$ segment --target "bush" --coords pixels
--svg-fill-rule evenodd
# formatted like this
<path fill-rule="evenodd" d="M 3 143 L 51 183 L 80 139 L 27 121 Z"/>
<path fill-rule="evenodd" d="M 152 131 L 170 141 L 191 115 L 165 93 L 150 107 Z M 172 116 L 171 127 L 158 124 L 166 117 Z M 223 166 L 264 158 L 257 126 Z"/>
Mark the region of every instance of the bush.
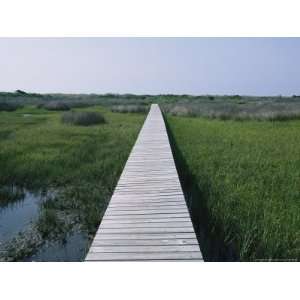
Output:
<path fill-rule="evenodd" d="M 78 125 L 87 126 L 97 124 L 105 123 L 105 120 L 101 113 L 95 112 L 78 112 L 70 111 L 72 112 L 67 112 L 62 115 L 62 122 L 68 124 Z"/>
<path fill-rule="evenodd" d="M 124 113 L 146 113 L 148 110 L 149 109 L 148 106 L 142 105 L 115 105 L 111 107 L 111 111 L 113 112 Z"/>
<path fill-rule="evenodd" d="M 40 104 L 36 107 L 40 108 L 44 108 L 48 110 L 61 111 L 65 111 L 70 110 L 70 106 L 64 102 L 55 101 L 51 101 L 43 104 Z"/>
<path fill-rule="evenodd" d="M 19 104 L 15 103 L 1 102 L 0 103 L 0 111 L 14 111 L 18 109 L 18 108 L 22 108 L 23 106 Z"/>
<path fill-rule="evenodd" d="M 23 95 L 27 95 L 28 94 L 24 91 L 18 89 L 18 90 L 15 91 L 15 93 Z"/>

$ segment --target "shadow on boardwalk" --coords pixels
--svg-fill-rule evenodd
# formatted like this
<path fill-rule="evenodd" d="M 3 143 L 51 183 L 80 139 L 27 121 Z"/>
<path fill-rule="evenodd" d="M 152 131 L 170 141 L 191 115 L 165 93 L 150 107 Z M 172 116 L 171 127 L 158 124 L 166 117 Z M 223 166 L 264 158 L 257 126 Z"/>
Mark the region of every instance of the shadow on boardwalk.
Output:
<path fill-rule="evenodd" d="M 201 250 L 203 256 L 205 261 L 239 261 L 238 251 L 234 245 L 226 245 L 224 241 L 225 239 L 224 233 L 221 226 L 216 226 L 216 224 L 212 224 L 212 217 L 207 206 L 207 199 L 205 198 L 205 194 L 200 188 L 195 177 L 194 177 L 190 171 L 186 161 L 181 152 L 169 127 L 167 120 L 164 116 L 166 126 L 179 177 L 191 216 L 193 224 Z"/>

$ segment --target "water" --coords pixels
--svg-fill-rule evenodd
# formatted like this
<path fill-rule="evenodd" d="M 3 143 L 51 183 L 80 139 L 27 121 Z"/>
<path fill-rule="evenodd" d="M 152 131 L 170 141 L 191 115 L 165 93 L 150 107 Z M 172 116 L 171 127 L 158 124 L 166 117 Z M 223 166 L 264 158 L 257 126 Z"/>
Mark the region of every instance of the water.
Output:
<path fill-rule="evenodd" d="M 19 232 L 23 232 L 30 228 L 30 225 L 38 219 L 44 202 L 56 196 L 57 192 L 51 189 L 45 190 L 32 191 L 12 185 L 8 186 L 0 187 L 0 247 L 13 238 L 16 237 Z M 88 234 L 78 230 L 68 234 L 63 241 L 46 241 L 38 250 L 34 255 L 23 260 L 27 261 L 83 261 L 87 251 L 88 239 Z"/>
<path fill-rule="evenodd" d="M 30 224 L 36 220 L 39 216 L 40 208 L 42 202 L 46 201 L 49 195 L 43 191 L 34 192 L 21 188 L 14 186 L 6 186 L 0 188 L 0 243 L 3 243 L 9 240 L 15 236 L 20 232 L 26 230 Z"/>
<path fill-rule="evenodd" d="M 38 252 L 28 259 L 28 261 L 65 261 L 63 262 L 72 261 L 80 261 L 84 260 L 87 251 L 88 239 L 88 235 L 84 232 L 73 232 L 67 236 L 65 242 L 59 241 L 44 244 L 39 250 Z"/>

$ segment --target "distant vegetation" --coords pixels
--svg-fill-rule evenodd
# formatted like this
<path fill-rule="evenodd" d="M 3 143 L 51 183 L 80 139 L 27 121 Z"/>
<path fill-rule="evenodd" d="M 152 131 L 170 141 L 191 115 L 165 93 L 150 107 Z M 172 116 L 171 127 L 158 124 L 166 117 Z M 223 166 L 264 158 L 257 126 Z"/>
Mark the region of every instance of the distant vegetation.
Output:
<path fill-rule="evenodd" d="M 0 102 L 0 111 L 14 111 L 18 109 L 18 108 L 22 108 L 23 106 L 23 105 L 11 102 Z"/>
<path fill-rule="evenodd" d="M 180 101 L 173 103 L 163 104 L 162 106 L 165 112 L 175 116 L 196 117 L 203 117 L 212 119 L 231 120 L 236 120 L 240 121 L 247 120 L 267 120 L 274 121 L 276 120 L 281 121 L 295 119 L 300 119 L 300 101 L 295 99 L 295 97 L 291 98 L 276 97 L 272 98 L 258 97 L 245 97 L 237 96 L 227 97 L 223 97 L 213 98 L 209 97 L 205 100 L 201 101 Z"/>
<path fill-rule="evenodd" d="M 112 112 L 127 113 L 145 113 L 149 110 L 149 106 L 138 104 L 134 105 L 115 105 L 111 106 L 111 110 Z"/>
<path fill-rule="evenodd" d="M 71 112 L 67 112 L 62 115 L 62 121 L 63 123 L 76 125 L 89 126 L 91 125 L 105 123 L 105 120 L 102 114 L 98 112 L 84 111 L 69 111 Z"/>
<path fill-rule="evenodd" d="M 38 104 L 37 107 L 39 108 L 43 108 L 48 110 L 61 111 L 65 111 L 70 110 L 70 106 L 66 103 L 65 102 L 53 101 L 48 101 L 50 102 L 42 103 Z"/>
<path fill-rule="evenodd" d="M 300 97 L 296 95 L 289 97 L 284 97 L 280 96 L 274 97 L 256 97 L 236 95 L 223 96 L 215 95 L 204 95 L 200 96 L 182 95 L 175 95 L 169 94 L 152 96 L 154 95 L 112 94 L 105 94 L 101 95 L 93 94 L 47 94 L 27 93 L 23 91 L 17 91 L 14 93 L 0 93 L 0 110 L 10 110 L 12 111 L 23 105 L 28 104 L 49 110 L 68 110 L 74 108 L 78 108 L 89 107 L 97 105 L 108 107 L 114 112 L 139 112 L 143 113 L 147 112 L 151 103 L 159 103 L 164 112 L 168 113 L 175 116 L 198 117 L 227 120 L 271 120 L 269 121 L 279 120 L 300 119 Z M 2 104 L 5 109 L 1 109 Z"/>

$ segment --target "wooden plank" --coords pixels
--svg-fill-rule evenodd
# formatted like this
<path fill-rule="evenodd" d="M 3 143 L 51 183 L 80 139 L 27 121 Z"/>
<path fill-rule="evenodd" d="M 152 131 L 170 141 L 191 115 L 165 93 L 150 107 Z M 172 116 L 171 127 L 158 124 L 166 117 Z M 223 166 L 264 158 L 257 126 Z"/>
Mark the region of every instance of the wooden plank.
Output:
<path fill-rule="evenodd" d="M 125 239 L 129 240 L 131 239 L 136 240 L 155 239 L 153 240 L 168 239 L 179 239 L 192 238 L 196 239 L 194 233 L 177 233 L 179 232 L 173 233 L 145 233 L 141 234 L 135 233 L 127 233 L 119 234 L 121 233 L 113 234 L 109 234 L 101 232 L 100 232 L 95 236 L 95 240 L 99 240 L 99 239 L 103 240 L 108 239 Z"/>
<path fill-rule="evenodd" d="M 179 180 L 162 115 L 157 105 L 153 104 L 121 175 L 109 205 L 103 217 L 86 259 L 88 261 L 159 260 L 192 260 L 203 261 L 202 256 L 191 221 Z"/>
<path fill-rule="evenodd" d="M 199 250 L 199 249 L 198 245 L 174 245 L 170 246 L 168 245 L 152 246 L 148 245 L 144 246 L 132 246 L 134 245 L 126 246 L 96 246 L 94 245 L 91 249 L 92 254 L 93 253 L 141 253 L 168 252 L 195 252 Z"/>
<path fill-rule="evenodd" d="M 179 245 L 198 245 L 198 241 L 197 240 L 193 238 L 187 239 L 181 239 L 177 238 L 175 239 L 123 239 L 95 239 L 93 243 L 93 247 L 102 246 L 127 246 L 131 245 L 140 246 L 144 246 L 151 245 L 149 246 Z"/>
<path fill-rule="evenodd" d="M 167 228 L 174 227 L 179 227 L 183 228 L 187 227 L 189 228 L 191 227 L 191 223 L 187 221 L 183 222 L 167 222 L 167 224 L 163 222 L 161 223 L 150 223 L 152 222 L 147 223 L 141 222 L 143 223 L 119 223 L 121 222 L 111 223 L 104 222 L 103 221 L 101 229 L 107 228 L 105 229 L 118 228 L 146 228 L 144 227 L 151 228 L 162 228 L 169 227 Z"/>
<path fill-rule="evenodd" d="M 153 209 L 145 210 L 145 209 L 137 211 L 113 211 L 109 209 L 106 210 L 106 214 L 107 216 L 111 216 L 134 215 L 142 215 L 161 214 L 159 215 L 168 214 L 175 214 L 186 213 L 187 211 L 187 209 L 183 208 L 185 209 Z"/>
<path fill-rule="evenodd" d="M 169 218 L 190 218 L 189 213 L 185 212 L 187 213 L 167 214 L 169 213 L 159 214 L 146 214 L 128 215 L 107 215 L 105 214 L 103 218 L 103 220 L 108 220 L 108 219 L 112 220 L 116 220 L 129 219 L 127 218 L 134 219 L 150 219 Z"/>
<path fill-rule="evenodd" d="M 182 204 L 182 201 L 175 200 L 171 201 L 167 200 L 161 200 L 159 199 L 154 201 L 144 200 L 130 201 L 130 200 L 127 202 L 123 200 L 124 201 L 115 201 L 111 200 L 110 207 L 114 207 L 123 206 L 127 207 L 134 206 L 142 206 L 140 205 L 147 207 L 147 206 L 151 207 L 152 205 L 155 206 L 174 206 Z"/>
<path fill-rule="evenodd" d="M 86 258 L 86 261 L 130 261 L 128 260 L 137 261 L 158 261 L 156 260 L 165 261 L 179 260 L 188 261 L 186 260 L 204 261 L 199 250 L 194 252 L 175 252 L 167 253 L 169 252 L 161 253 L 95 253 L 89 252 Z"/>
<path fill-rule="evenodd" d="M 117 224 L 115 223 L 122 224 L 126 224 L 147 223 L 163 223 L 182 222 L 189 222 L 191 225 L 191 223 L 190 219 L 186 217 L 187 218 L 165 218 L 153 219 L 149 218 L 143 219 L 134 219 L 130 218 L 116 219 L 103 219 L 102 222 L 103 226 L 105 224 Z"/>
<path fill-rule="evenodd" d="M 115 233 L 138 233 L 142 234 L 147 233 L 193 233 L 194 231 L 192 227 L 168 227 L 156 228 L 146 227 L 140 228 L 134 227 L 136 228 L 113 228 L 109 229 L 105 228 L 101 228 L 101 233 L 105 234 L 106 233 L 110 234 Z"/>
<path fill-rule="evenodd" d="M 108 211 L 129 211 L 154 210 L 160 210 L 158 211 L 173 209 L 184 209 L 184 211 L 186 211 L 186 207 L 184 203 L 180 203 L 182 204 L 174 205 L 169 205 L 163 204 L 157 205 L 153 204 L 149 206 L 150 205 L 128 205 L 130 206 L 122 205 L 121 204 L 118 206 L 109 206 Z"/>

